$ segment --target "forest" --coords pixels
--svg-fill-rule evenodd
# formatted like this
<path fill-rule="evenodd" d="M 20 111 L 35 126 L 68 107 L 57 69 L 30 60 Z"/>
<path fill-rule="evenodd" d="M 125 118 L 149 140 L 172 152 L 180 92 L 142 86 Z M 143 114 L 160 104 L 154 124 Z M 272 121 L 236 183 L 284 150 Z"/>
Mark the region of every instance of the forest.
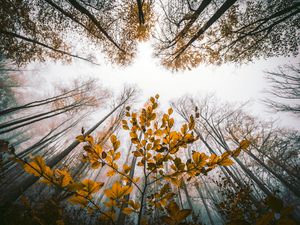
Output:
<path fill-rule="evenodd" d="M 0 0 L 0 224 L 7 225 L 226 225 L 298 225 L 300 221 L 300 0 L 66 0 Z"/>

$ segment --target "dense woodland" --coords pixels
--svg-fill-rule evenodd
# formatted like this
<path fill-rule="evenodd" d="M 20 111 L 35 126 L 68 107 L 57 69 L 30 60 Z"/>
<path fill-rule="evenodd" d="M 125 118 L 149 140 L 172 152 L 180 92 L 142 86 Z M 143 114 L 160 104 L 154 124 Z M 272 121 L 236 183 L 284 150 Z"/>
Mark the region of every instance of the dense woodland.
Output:
<path fill-rule="evenodd" d="M 178 74 L 187 70 L 193 70 L 202 65 L 221 65 L 232 63 L 238 66 L 258 60 L 276 57 L 289 57 L 294 62 L 299 59 L 300 41 L 300 2 L 295 0 L 90 0 L 0 0 L 0 205 L 1 225 L 68 225 L 121 224 L 214 225 L 295 225 L 300 223 L 300 141 L 299 130 L 281 126 L 274 121 L 253 115 L 249 112 L 247 103 L 232 103 L 223 101 L 212 95 L 198 97 L 187 95 L 172 100 L 168 106 L 160 105 L 160 93 L 142 98 L 142 90 L 135 86 L 126 85 L 116 92 L 96 79 L 75 79 L 67 85 L 63 83 L 52 88 L 50 93 L 35 87 L 35 92 L 28 91 L 25 74 L 30 73 L 28 65 L 42 65 L 47 62 L 71 64 L 80 61 L 99 68 L 103 62 L 120 67 L 130 67 L 136 58 L 139 42 L 151 42 L 153 57 L 158 60 L 163 68 Z M 265 71 L 265 79 L 269 82 L 268 97 L 261 101 L 273 113 L 280 112 L 295 118 L 300 118 L 300 62 L 277 66 L 276 70 Z"/>

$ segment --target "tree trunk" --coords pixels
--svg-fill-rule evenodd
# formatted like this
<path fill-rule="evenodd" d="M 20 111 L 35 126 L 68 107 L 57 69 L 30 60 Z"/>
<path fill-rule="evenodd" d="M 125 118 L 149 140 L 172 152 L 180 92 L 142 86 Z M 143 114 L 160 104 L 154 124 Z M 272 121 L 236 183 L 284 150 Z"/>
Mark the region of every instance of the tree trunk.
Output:
<path fill-rule="evenodd" d="M 29 175 L 25 177 L 23 181 L 14 188 L 7 190 L 6 194 L 1 196 L 0 203 L 0 211 L 3 212 L 16 200 L 31 186 L 40 178 L 35 177 L 31 175 Z M 51 168 L 52 168 L 71 152 L 74 148 L 78 146 L 80 142 L 76 140 L 71 144 L 64 150 L 56 156 L 55 156 L 46 164 Z M 99 126 L 108 118 L 121 106 L 129 99 L 129 95 L 127 98 L 118 105 L 111 111 L 101 120 L 86 132 L 85 131 L 84 136 L 90 135 L 95 129 Z"/>

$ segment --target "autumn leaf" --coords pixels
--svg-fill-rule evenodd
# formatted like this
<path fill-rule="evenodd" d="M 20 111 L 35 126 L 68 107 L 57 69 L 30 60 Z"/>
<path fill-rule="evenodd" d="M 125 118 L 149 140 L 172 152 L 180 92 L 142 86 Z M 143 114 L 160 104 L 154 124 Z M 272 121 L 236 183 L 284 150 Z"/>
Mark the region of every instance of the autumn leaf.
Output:
<path fill-rule="evenodd" d="M 134 210 L 138 210 L 140 208 L 140 204 L 136 202 L 132 201 L 134 200 L 129 200 L 128 203 Z"/>
<path fill-rule="evenodd" d="M 126 164 L 123 165 L 123 170 L 125 174 L 129 173 L 131 168 L 131 167 Z"/>
<path fill-rule="evenodd" d="M 84 142 L 85 141 L 85 137 L 82 135 L 80 135 L 76 137 L 76 140 L 80 142 Z"/>
<path fill-rule="evenodd" d="M 169 203 L 169 204 L 166 208 L 169 215 L 170 216 L 165 216 L 161 218 L 166 224 L 171 225 L 176 225 L 178 224 L 191 214 L 192 211 L 189 209 L 184 209 L 180 210 L 176 202 L 173 201 Z"/>
<path fill-rule="evenodd" d="M 109 198 L 114 200 L 117 199 L 118 199 L 128 194 L 132 191 L 132 187 L 130 186 L 122 186 L 119 182 L 115 182 L 112 186 L 111 189 L 108 189 L 104 190 L 104 194 Z"/>
<path fill-rule="evenodd" d="M 61 170 L 57 169 L 56 171 L 55 169 L 55 174 L 57 174 L 59 176 L 60 184 L 61 187 L 64 187 L 68 185 L 72 182 L 73 182 L 73 180 L 70 174 L 65 170 Z"/>
<path fill-rule="evenodd" d="M 101 163 L 97 161 L 96 161 L 92 163 L 91 166 L 92 169 L 96 169 L 100 167 L 101 165 Z"/>
<path fill-rule="evenodd" d="M 86 140 L 89 144 L 93 145 L 91 144 L 94 144 L 94 140 L 92 136 L 90 135 L 89 135 L 85 138 L 85 142 Z"/>
<path fill-rule="evenodd" d="M 73 192 L 81 189 L 85 187 L 85 185 L 81 183 L 72 183 L 68 185 L 67 188 L 68 190 Z"/>
<path fill-rule="evenodd" d="M 221 159 L 218 163 L 218 165 L 223 166 L 229 166 L 233 164 L 234 163 L 231 159 L 227 158 L 225 158 Z"/>
<path fill-rule="evenodd" d="M 111 176 L 115 175 L 116 171 L 115 173 L 115 170 L 111 169 L 113 170 L 108 171 L 106 175 L 109 177 L 113 177 Z"/>
<path fill-rule="evenodd" d="M 114 160 L 118 160 L 120 158 L 121 154 L 122 153 L 118 152 L 114 155 Z"/>
<path fill-rule="evenodd" d="M 111 135 L 110 138 L 110 140 L 112 144 L 116 142 L 117 140 L 117 139 L 115 135 Z"/>
<path fill-rule="evenodd" d="M 46 164 L 42 157 L 38 156 L 36 156 L 33 160 L 32 162 L 26 163 L 23 166 L 24 170 L 28 173 L 38 177 L 44 176 L 43 175 L 49 178 L 51 178 L 53 173 L 51 170 Z"/>
<path fill-rule="evenodd" d="M 229 166 L 233 164 L 233 162 L 229 157 L 230 153 L 228 152 L 224 152 L 221 156 L 218 161 L 218 165 L 223 166 Z"/>
<path fill-rule="evenodd" d="M 98 191 L 99 191 L 99 189 L 105 184 L 101 182 L 96 182 L 92 180 L 86 179 L 83 181 L 82 182 L 82 183 L 85 187 L 85 189 L 89 195 Z"/>
<path fill-rule="evenodd" d="M 122 212 L 127 215 L 130 215 L 134 210 L 131 208 L 127 207 L 123 209 Z"/>
<path fill-rule="evenodd" d="M 206 161 L 208 158 L 208 156 L 204 153 L 197 152 L 193 152 L 192 154 L 192 158 L 195 164 L 203 166 L 205 165 Z"/>
<path fill-rule="evenodd" d="M 215 154 L 211 154 L 210 158 L 209 159 L 209 164 L 212 165 L 216 164 L 218 160 L 218 156 Z"/>
<path fill-rule="evenodd" d="M 70 202 L 74 204 L 78 204 L 82 206 L 83 207 L 84 207 L 88 204 L 88 200 L 85 198 L 76 194 L 72 196 L 67 200 Z"/>
<path fill-rule="evenodd" d="M 243 140 L 240 142 L 240 146 L 239 147 L 244 150 L 247 150 L 248 146 L 249 148 L 250 143 L 251 142 L 247 140 Z"/>

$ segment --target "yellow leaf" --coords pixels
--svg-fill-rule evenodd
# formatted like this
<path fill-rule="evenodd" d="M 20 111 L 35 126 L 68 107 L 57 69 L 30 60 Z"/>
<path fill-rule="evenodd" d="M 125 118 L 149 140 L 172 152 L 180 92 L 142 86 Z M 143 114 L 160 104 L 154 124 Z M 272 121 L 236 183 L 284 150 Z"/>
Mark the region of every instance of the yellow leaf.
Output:
<path fill-rule="evenodd" d="M 95 143 L 94 142 L 94 140 L 92 136 L 90 135 L 89 135 L 84 139 L 91 144 Z"/>
<path fill-rule="evenodd" d="M 168 109 L 168 113 L 170 116 L 173 112 L 173 109 L 171 108 Z"/>
<path fill-rule="evenodd" d="M 69 191 L 77 191 L 85 187 L 86 186 L 81 183 L 72 183 L 67 186 L 67 187 Z"/>
<path fill-rule="evenodd" d="M 69 203 L 70 202 L 74 204 L 78 204 L 82 206 L 83 207 L 84 207 L 88 204 L 88 200 L 83 197 L 76 194 L 75 195 L 70 197 L 69 199 Z"/>
<path fill-rule="evenodd" d="M 94 150 L 97 154 L 98 155 L 102 155 L 100 154 L 104 151 L 103 150 L 101 146 L 97 144 L 98 145 L 94 145 Z"/>
<path fill-rule="evenodd" d="M 168 217 L 169 224 L 178 224 L 182 221 L 188 216 L 190 215 L 192 211 L 189 209 L 184 209 L 180 210 L 176 202 L 173 201 L 169 203 L 169 204 L 166 208 L 168 213 L 170 217 Z"/>
<path fill-rule="evenodd" d="M 250 142 L 251 141 L 246 140 L 242 140 L 240 143 L 240 148 L 244 150 L 247 150 L 248 146 L 249 148 Z"/>
<path fill-rule="evenodd" d="M 117 202 L 116 204 L 116 201 L 110 199 L 109 201 L 105 202 L 105 206 L 109 208 L 116 206 Z"/>
<path fill-rule="evenodd" d="M 117 139 L 115 135 L 111 135 L 110 138 L 110 140 L 112 144 L 116 142 L 117 140 Z"/>
<path fill-rule="evenodd" d="M 135 157 L 139 157 L 144 155 L 139 151 L 138 152 L 137 150 L 133 152 Z"/>
<path fill-rule="evenodd" d="M 118 160 L 120 158 L 121 154 L 120 152 L 117 152 L 114 157 L 114 160 Z"/>
<path fill-rule="evenodd" d="M 173 127 L 174 123 L 174 119 L 172 117 L 169 121 L 169 126 L 170 128 Z"/>
<path fill-rule="evenodd" d="M 116 172 L 114 171 L 116 170 L 112 170 L 108 171 L 106 175 L 109 177 L 113 176 Z"/>
<path fill-rule="evenodd" d="M 132 179 L 134 183 L 137 183 L 140 179 L 140 177 L 136 177 Z"/>
<path fill-rule="evenodd" d="M 213 165 L 214 164 L 216 164 L 218 160 L 218 156 L 215 154 L 211 154 L 210 158 L 209 159 L 209 163 Z"/>
<path fill-rule="evenodd" d="M 181 130 L 182 134 L 186 134 L 188 127 L 185 123 L 181 128 Z"/>
<path fill-rule="evenodd" d="M 96 161 L 92 163 L 91 166 L 92 169 L 96 169 L 100 167 L 101 165 L 101 163 L 97 161 Z"/>
<path fill-rule="evenodd" d="M 86 180 L 82 181 L 82 183 L 85 187 L 85 189 L 88 193 L 89 194 L 95 193 L 95 192 L 99 191 L 99 189 L 105 184 L 101 182 L 96 182 L 88 179 L 84 179 Z"/>
<path fill-rule="evenodd" d="M 138 210 L 140 208 L 140 204 L 137 202 L 132 201 L 134 200 L 129 200 L 128 203 L 134 210 Z"/>
<path fill-rule="evenodd" d="M 82 135 L 80 135 L 76 137 L 76 140 L 80 142 L 84 142 L 85 140 L 84 136 Z"/>
<path fill-rule="evenodd" d="M 57 169 L 56 171 L 55 169 L 55 173 L 59 176 L 60 184 L 61 187 L 64 187 L 68 185 L 72 182 L 73 182 L 73 180 L 70 174 L 65 170 L 61 170 Z"/>
<path fill-rule="evenodd" d="M 115 150 L 117 150 L 120 146 L 120 141 L 116 140 L 113 144 L 114 151 Z"/>
<path fill-rule="evenodd" d="M 195 121 L 193 116 L 191 114 L 190 119 L 189 126 L 189 130 L 193 130 L 195 126 Z"/>
<path fill-rule="evenodd" d="M 46 166 L 45 162 L 42 157 L 38 156 L 36 156 L 33 160 L 33 161 L 23 165 L 24 170 L 28 173 L 38 177 L 42 177 L 40 176 L 45 175 L 48 177 L 52 176 L 52 172 L 50 168 L 47 166 Z"/>
<path fill-rule="evenodd" d="M 189 209 L 183 209 L 176 213 L 176 215 L 174 219 L 175 219 L 177 223 L 180 223 L 182 221 L 191 214 L 192 211 Z"/>
<path fill-rule="evenodd" d="M 150 100 L 153 104 L 155 101 L 156 100 L 152 97 L 151 96 Z"/>
<path fill-rule="evenodd" d="M 127 207 L 123 209 L 122 212 L 127 215 L 130 215 L 133 211 L 133 209 L 128 207 Z"/>
<path fill-rule="evenodd" d="M 134 132 L 130 132 L 130 137 L 134 139 L 137 138 L 137 134 Z"/>
<path fill-rule="evenodd" d="M 138 164 L 136 165 L 141 167 L 144 166 L 144 163 L 140 161 L 141 162 L 136 163 Z"/>
<path fill-rule="evenodd" d="M 233 164 L 233 161 L 231 159 L 227 158 L 222 158 L 220 162 L 219 160 L 218 164 L 221 166 L 229 166 Z"/>
<path fill-rule="evenodd" d="M 163 134 L 162 130 L 159 129 L 157 130 L 153 133 L 157 136 L 162 136 Z"/>
<path fill-rule="evenodd" d="M 128 194 L 132 191 L 132 187 L 130 186 L 122 186 L 119 182 L 116 182 L 112 185 L 111 189 L 108 189 L 104 190 L 104 194 L 109 198 L 115 200 L 120 198 Z"/>
<path fill-rule="evenodd" d="M 232 156 L 236 157 L 239 156 L 240 152 L 241 152 L 241 148 L 238 148 L 232 152 Z"/>
<path fill-rule="evenodd" d="M 194 152 L 192 155 L 193 160 L 196 164 L 198 168 L 201 167 L 205 166 L 206 165 L 206 161 L 208 158 L 208 156 L 204 153 Z"/>
<path fill-rule="evenodd" d="M 172 201 L 172 203 L 171 201 L 167 207 L 166 207 L 168 214 L 172 216 L 176 214 L 179 210 L 179 208 L 176 202 Z"/>
<path fill-rule="evenodd" d="M 124 163 L 123 168 L 124 173 L 128 173 L 130 171 L 131 167 L 125 164 Z"/>

